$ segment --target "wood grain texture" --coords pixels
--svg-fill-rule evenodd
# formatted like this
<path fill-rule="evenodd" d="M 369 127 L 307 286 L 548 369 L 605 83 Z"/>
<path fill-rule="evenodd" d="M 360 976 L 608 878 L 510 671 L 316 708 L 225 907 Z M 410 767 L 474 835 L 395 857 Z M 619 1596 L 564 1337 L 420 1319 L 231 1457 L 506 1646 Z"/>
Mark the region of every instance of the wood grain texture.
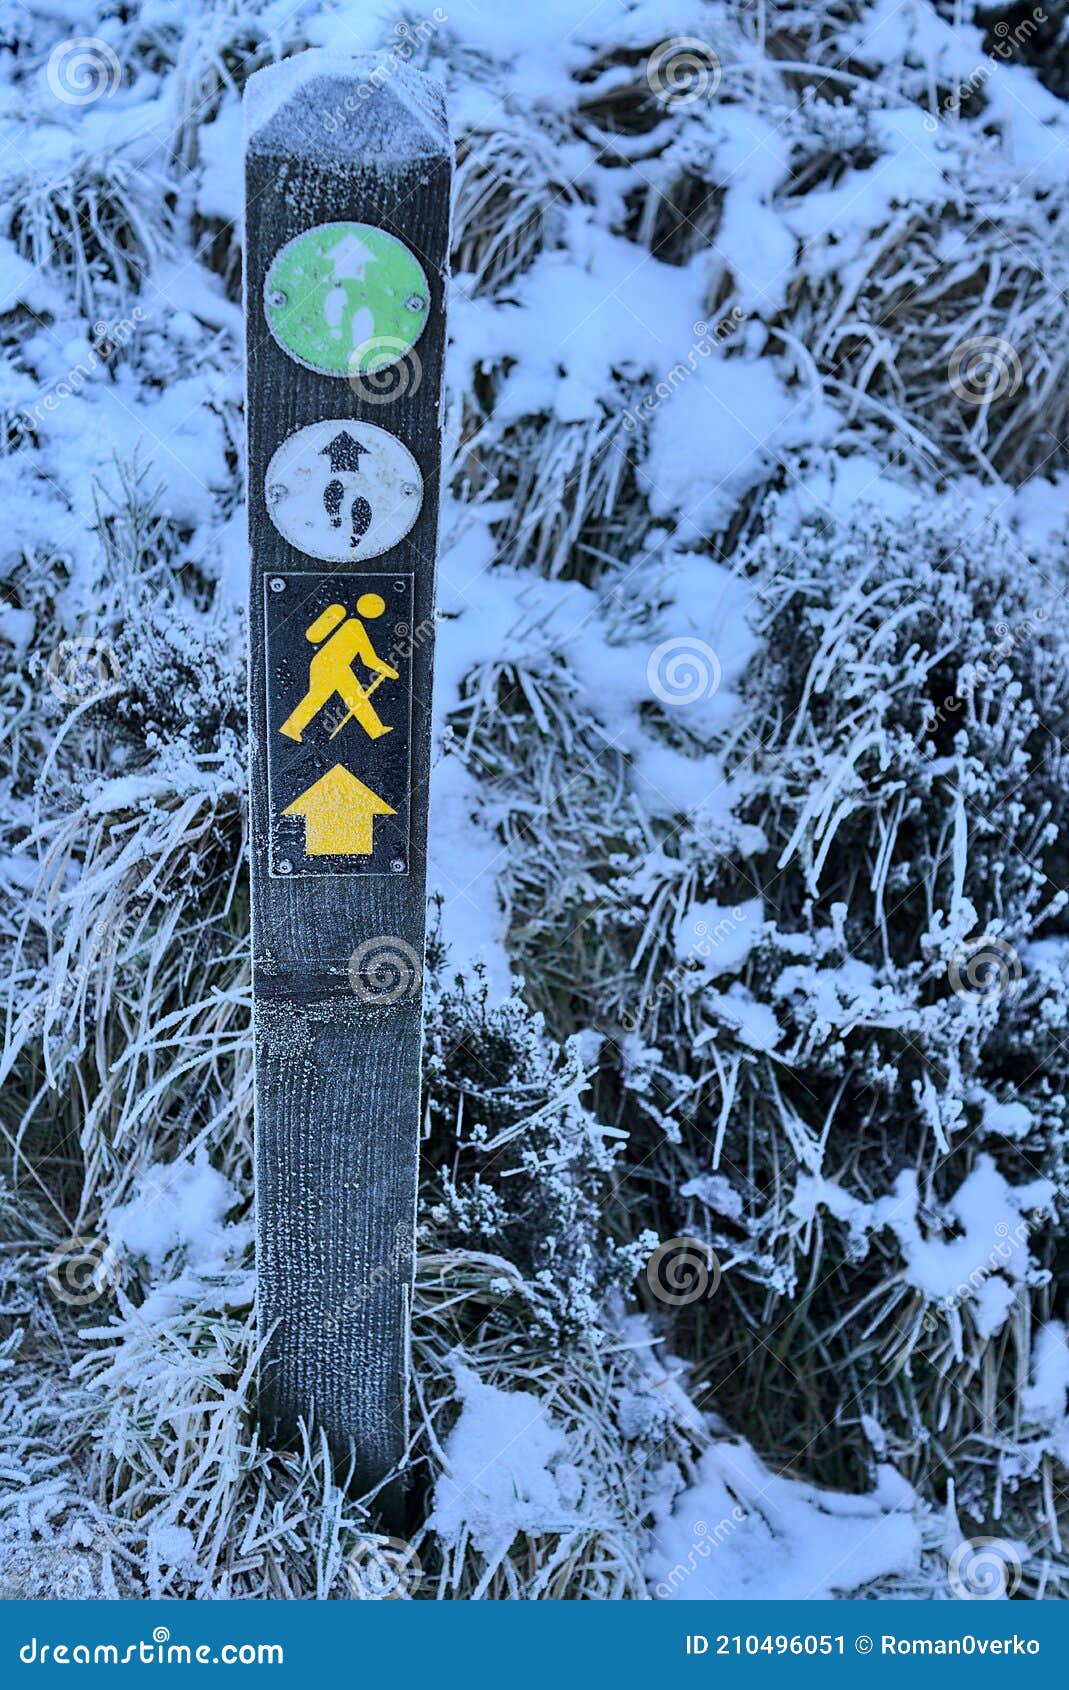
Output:
<path fill-rule="evenodd" d="M 255 1027 L 259 1314 L 267 1345 L 261 1372 L 261 1412 L 272 1439 L 292 1435 L 301 1417 L 324 1429 L 339 1461 L 354 1459 L 357 1484 L 374 1485 L 403 1456 L 407 1438 L 407 1362 L 417 1171 L 422 1000 L 418 990 L 391 1004 L 360 1001 L 349 980 L 349 961 L 360 942 L 379 936 L 400 938 L 422 958 L 425 938 L 425 870 L 433 640 L 424 637 L 412 652 L 411 845 L 406 874 L 285 878 L 269 875 L 264 583 L 273 571 L 309 568 L 309 561 L 275 529 L 265 502 L 265 471 L 275 449 L 292 431 L 325 418 L 352 417 L 394 432 L 414 454 L 424 479 L 423 507 L 412 531 L 375 566 L 413 572 L 415 626 L 432 623 L 438 511 L 441 387 L 452 152 L 437 87 L 404 66 L 370 82 L 368 61 L 338 62 L 318 53 L 303 55 L 300 77 L 287 64 L 256 73 L 247 90 L 246 194 L 247 466 L 250 548 L 250 774 Z M 262 306 L 263 274 L 283 243 L 318 224 L 348 220 L 376 225 L 401 238 L 419 258 L 431 288 L 430 314 L 416 347 L 421 378 L 392 403 L 367 403 L 343 378 L 317 374 L 289 358 L 269 333 Z M 338 565 L 339 597 L 344 598 L 346 565 Z"/>

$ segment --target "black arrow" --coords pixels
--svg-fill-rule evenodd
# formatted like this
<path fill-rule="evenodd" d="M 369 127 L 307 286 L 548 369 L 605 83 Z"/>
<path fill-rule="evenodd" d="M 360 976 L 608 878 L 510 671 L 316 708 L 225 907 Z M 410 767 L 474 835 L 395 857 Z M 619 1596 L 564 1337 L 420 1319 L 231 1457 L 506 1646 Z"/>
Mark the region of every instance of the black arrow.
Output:
<path fill-rule="evenodd" d="M 331 475 L 336 475 L 340 473 L 359 471 L 359 457 L 369 452 L 346 431 L 342 431 L 333 438 L 328 445 L 320 450 L 320 455 L 329 455 Z"/>

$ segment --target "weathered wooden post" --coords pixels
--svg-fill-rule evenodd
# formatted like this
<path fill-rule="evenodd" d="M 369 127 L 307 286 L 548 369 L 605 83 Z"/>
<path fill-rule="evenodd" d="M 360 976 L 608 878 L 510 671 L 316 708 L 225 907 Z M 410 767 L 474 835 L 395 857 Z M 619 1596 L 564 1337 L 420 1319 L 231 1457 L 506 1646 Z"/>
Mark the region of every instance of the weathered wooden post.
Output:
<path fill-rule="evenodd" d="M 444 314 L 452 154 L 439 87 L 394 58 L 344 60 L 314 51 L 253 75 L 246 91 L 246 293 L 250 636 L 251 858 L 255 1022 L 259 1312 L 266 1348 L 261 1374 L 261 1412 L 273 1437 L 290 1435 L 301 1417 L 323 1428 L 339 1461 L 354 1459 L 357 1484 L 376 1485 L 403 1455 L 407 1438 L 407 1367 L 417 1173 L 430 715 Z"/>

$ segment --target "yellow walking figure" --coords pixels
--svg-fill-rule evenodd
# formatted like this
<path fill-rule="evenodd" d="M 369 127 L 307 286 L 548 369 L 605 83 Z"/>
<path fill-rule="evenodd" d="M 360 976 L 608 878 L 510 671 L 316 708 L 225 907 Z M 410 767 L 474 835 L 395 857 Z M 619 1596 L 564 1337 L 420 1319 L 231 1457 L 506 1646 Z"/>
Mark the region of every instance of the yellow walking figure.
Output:
<path fill-rule="evenodd" d="M 386 607 L 383 599 L 376 593 L 366 593 L 359 598 L 356 605 L 357 615 L 350 617 L 343 605 L 329 605 L 306 631 L 306 638 L 319 648 L 310 663 L 308 691 L 278 731 L 299 743 L 304 730 L 323 707 L 337 693 L 349 709 L 349 718 L 355 718 L 373 740 L 393 730 L 382 722 L 370 701 L 370 695 L 384 679 L 398 680 L 398 673 L 378 656 L 361 618 L 372 620 L 382 615 Z M 376 674 L 376 679 L 366 689 L 354 674 L 352 666 L 356 658 Z"/>

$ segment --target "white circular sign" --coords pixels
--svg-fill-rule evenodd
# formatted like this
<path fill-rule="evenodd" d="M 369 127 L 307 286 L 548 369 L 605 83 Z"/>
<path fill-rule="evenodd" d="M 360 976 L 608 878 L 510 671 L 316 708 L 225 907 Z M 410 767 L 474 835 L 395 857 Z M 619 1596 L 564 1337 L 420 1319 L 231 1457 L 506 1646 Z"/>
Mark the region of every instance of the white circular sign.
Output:
<path fill-rule="evenodd" d="M 285 440 L 271 458 L 265 481 L 266 504 L 273 523 L 288 542 L 310 556 L 330 562 L 357 562 L 383 554 L 397 544 L 411 529 L 422 507 L 423 481 L 415 458 L 400 440 L 385 429 L 362 422 L 344 419 L 323 421 L 302 428 Z"/>

